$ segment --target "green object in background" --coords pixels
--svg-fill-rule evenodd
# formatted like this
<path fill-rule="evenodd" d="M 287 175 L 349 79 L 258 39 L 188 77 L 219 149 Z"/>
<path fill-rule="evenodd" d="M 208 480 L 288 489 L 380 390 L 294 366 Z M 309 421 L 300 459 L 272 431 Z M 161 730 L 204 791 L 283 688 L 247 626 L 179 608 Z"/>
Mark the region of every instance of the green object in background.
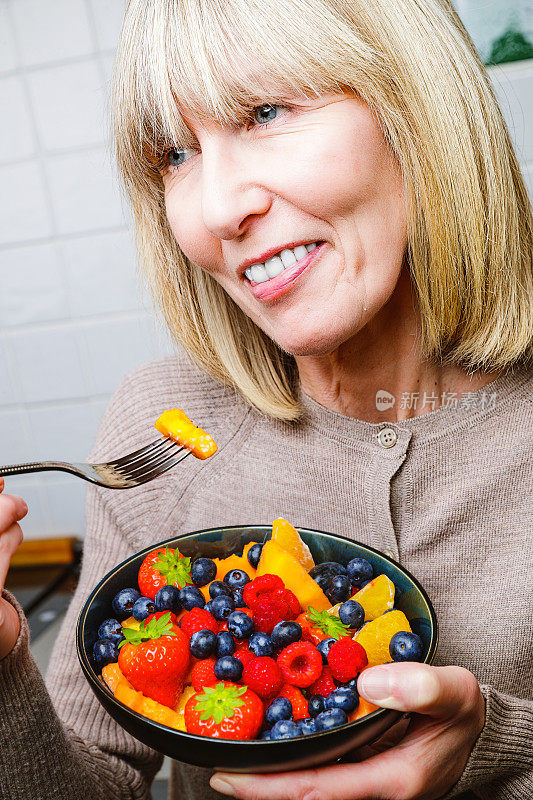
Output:
<path fill-rule="evenodd" d="M 496 64 L 522 60 L 533 58 L 533 46 L 524 35 L 521 31 L 513 27 L 509 27 L 504 34 L 493 42 L 490 54 L 487 63 L 492 64 Z"/>

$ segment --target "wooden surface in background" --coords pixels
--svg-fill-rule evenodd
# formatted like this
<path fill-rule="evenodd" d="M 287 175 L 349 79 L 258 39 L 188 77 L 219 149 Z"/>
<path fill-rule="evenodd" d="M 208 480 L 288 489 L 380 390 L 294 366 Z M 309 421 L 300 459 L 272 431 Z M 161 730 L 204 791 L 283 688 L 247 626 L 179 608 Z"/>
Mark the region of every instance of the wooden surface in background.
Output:
<path fill-rule="evenodd" d="M 63 565 L 72 563 L 74 559 L 74 544 L 77 540 L 76 537 L 64 537 L 60 538 L 54 538 L 23 541 L 11 559 L 11 568 L 28 567 L 40 567 L 50 565 Z"/>

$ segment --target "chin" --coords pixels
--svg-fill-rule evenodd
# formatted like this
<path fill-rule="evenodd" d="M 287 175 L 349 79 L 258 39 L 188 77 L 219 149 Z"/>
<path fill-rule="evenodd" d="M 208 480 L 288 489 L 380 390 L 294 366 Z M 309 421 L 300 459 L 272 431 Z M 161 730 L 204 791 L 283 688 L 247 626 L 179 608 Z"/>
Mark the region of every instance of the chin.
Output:
<path fill-rule="evenodd" d="M 342 334 L 337 331 L 319 332 L 314 331 L 308 332 L 299 331 L 297 335 L 289 335 L 285 337 L 275 337 L 275 341 L 282 350 L 292 356 L 296 357 L 315 356 L 322 356 L 332 352 L 344 343 L 353 335 L 352 331 Z"/>

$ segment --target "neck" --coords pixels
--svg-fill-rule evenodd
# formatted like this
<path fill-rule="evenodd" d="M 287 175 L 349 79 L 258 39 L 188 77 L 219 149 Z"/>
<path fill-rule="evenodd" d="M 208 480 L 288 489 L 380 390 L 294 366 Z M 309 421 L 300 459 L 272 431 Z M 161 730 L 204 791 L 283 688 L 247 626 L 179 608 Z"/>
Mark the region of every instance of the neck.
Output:
<path fill-rule="evenodd" d="M 478 390 L 498 377 L 498 373 L 478 372 L 470 374 L 459 367 L 431 362 L 423 358 L 418 347 L 420 326 L 420 318 L 409 277 L 404 273 L 390 299 L 355 336 L 330 353 L 317 356 L 297 356 L 296 361 L 303 391 L 321 405 L 329 409 L 370 423 L 395 422 L 423 415 L 453 402 L 454 397 L 459 399 L 462 394 Z"/>

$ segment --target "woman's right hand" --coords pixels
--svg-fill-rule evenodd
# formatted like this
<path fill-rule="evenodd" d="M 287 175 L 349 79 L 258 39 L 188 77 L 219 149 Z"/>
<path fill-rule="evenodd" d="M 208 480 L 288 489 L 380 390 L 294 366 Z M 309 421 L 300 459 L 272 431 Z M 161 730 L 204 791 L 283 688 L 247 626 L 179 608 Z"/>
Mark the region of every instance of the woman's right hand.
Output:
<path fill-rule="evenodd" d="M 27 513 L 28 509 L 23 499 L 19 496 L 2 494 L 4 487 L 4 479 L 0 477 L 0 590 L 3 589 L 6 576 L 12 556 L 22 541 L 22 531 L 18 523 Z M 0 660 L 10 653 L 18 638 L 20 627 L 18 615 L 14 607 L 0 596 Z"/>

